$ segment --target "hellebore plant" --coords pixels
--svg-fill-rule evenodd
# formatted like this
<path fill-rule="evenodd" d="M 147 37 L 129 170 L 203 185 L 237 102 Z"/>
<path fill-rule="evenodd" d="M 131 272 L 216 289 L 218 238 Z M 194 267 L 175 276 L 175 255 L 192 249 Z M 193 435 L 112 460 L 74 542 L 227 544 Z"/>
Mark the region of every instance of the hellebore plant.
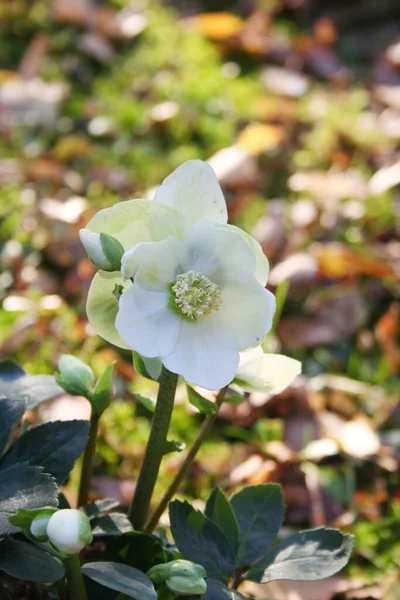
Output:
<path fill-rule="evenodd" d="M 87 315 L 97 334 L 118 347 L 132 350 L 135 370 L 160 384 L 156 404 L 142 396 L 141 400 L 153 413 L 150 435 L 128 515 L 112 512 L 117 503 L 107 498 L 88 505 L 89 488 L 99 420 L 112 400 L 113 363 L 108 366 L 96 382 L 92 369 L 71 355 L 62 356 L 51 391 L 32 404 L 65 390 L 68 394 L 85 396 L 91 403 L 92 411 L 89 426 L 71 425 L 68 440 L 60 424 L 46 424 L 28 431 L 9 448 L 9 440 L 27 405 L 19 399 L 27 377 L 18 366 L 7 364 L 6 375 L 13 374 L 6 399 L 0 407 L 8 429 L 0 439 L 0 474 L 5 468 L 19 499 L 16 504 L 0 481 L 0 536 L 0 569 L 16 577 L 56 584 L 60 600 L 102 599 L 104 588 L 109 588 L 104 598 L 147 600 L 201 599 L 208 600 L 241 600 L 245 598 L 237 589 L 245 579 L 263 583 L 277 579 L 313 580 L 328 577 L 344 567 L 351 553 L 352 537 L 330 528 L 302 532 L 276 542 L 285 512 L 280 486 L 270 483 L 243 488 L 228 499 L 219 487 L 213 490 L 202 513 L 186 502 L 172 499 L 215 420 L 222 402 L 241 401 L 243 392 L 260 391 L 270 395 L 282 392 L 302 370 L 299 362 L 284 356 L 264 353 L 261 345 L 272 327 L 275 310 L 275 298 L 266 288 L 269 266 L 259 243 L 238 228 L 228 224 L 225 200 L 215 174 L 206 163 L 190 160 L 170 175 L 157 190 L 153 201 L 129 200 L 98 212 L 79 234 L 91 261 L 98 269 L 88 294 Z M 173 480 L 150 516 L 149 509 L 162 458 L 167 453 L 180 447 L 167 439 L 179 377 L 186 382 L 188 399 L 206 418 Z M 78 509 L 58 505 L 57 483 L 62 483 L 85 444 L 78 498 Z M 97 536 L 107 540 L 102 560 L 79 565 L 79 552 Z M 173 544 L 161 527 L 153 534 L 168 503 Z M 204 397 L 193 385 L 216 392 L 214 402 Z M 31 566 L 40 560 L 47 565 L 39 579 Z M 32 452 L 30 442 L 39 444 L 41 427 L 43 448 Z M 22 532 L 30 543 L 20 541 L 9 536 Z M 4 558 L 6 552 L 25 557 L 19 561 Z"/>

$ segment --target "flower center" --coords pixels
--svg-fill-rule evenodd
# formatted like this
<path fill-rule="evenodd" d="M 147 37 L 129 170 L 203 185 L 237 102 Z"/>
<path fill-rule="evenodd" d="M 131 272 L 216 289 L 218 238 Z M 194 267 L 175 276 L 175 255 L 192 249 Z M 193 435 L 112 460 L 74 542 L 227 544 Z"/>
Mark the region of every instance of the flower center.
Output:
<path fill-rule="evenodd" d="M 205 276 L 200 273 L 192 270 L 177 276 L 175 284 L 171 288 L 175 295 L 175 303 L 179 308 L 184 316 L 191 319 L 201 320 L 213 310 L 218 310 L 221 303 L 221 296 L 222 288 L 216 284 L 212 282 Z"/>

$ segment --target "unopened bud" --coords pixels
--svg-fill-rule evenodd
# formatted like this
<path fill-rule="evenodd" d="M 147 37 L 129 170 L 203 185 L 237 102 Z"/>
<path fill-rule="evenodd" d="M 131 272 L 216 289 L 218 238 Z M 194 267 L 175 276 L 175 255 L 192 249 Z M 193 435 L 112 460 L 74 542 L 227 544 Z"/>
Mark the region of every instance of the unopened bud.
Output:
<path fill-rule="evenodd" d="M 112 272 L 121 270 L 121 260 L 124 253 L 124 248 L 117 238 L 108 234 L 93 232 L 87 229 L 81 229 L 79 233 L 81 241 L 84 246 L 90 260 L 99 269 Z"/>
<path fill-rule="evenodd" d="M 61 553 L 67 555 L 72 555 L 81 551 L 84 547 L 92 542 L 93 537 L 89 520 L 85 513 L 78 509 L 63 509 L 54 513 L 49 520 L 47 526 L 47 535 L 49 540 L 54 548 Z"/>
<path fill-rule="evenodd" d="M 206 581 L 202 578 L 193 578 L 185 576 L 175 576 L 168 578 L 165 582 L 167 586 L 170 590 L 176 594 L 183 595 L 201 595 L 205 594 L 207 590 L 207 586 Z"/>
<path fill-rule="evenodd" d="M 47 526 L 50 519 L 53 514 L 45 513 L 44 514 L 40 514 L 35 517 L 32 521 L 30 527 L 30 532 L 32 536 L 36 539 L 40 541 L 45 541 L 48 539 L 47 532 Z"/>

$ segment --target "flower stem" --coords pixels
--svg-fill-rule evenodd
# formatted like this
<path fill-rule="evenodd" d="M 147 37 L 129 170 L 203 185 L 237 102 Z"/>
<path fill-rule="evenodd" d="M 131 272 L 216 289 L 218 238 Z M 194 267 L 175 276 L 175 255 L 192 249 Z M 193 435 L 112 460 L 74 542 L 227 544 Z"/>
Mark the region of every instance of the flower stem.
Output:
<path fill-rule="evenodd" d="M 128 516 L 134 528 L 139 531 L 143 530 L 147 515 L 152 495 L 156 482 L 162 458 L 164 454 L 166 442 L 172 414 L 177 383 L 178 379 L 178 375 L 171 372 L 163 366 L 160 378 L 160 382 L 155 411 L 153 416 L 150 434 L 143 462 L 137 483 L 134 497 L 128 512 Z"/>
<path fill-rule="evenodd" d="M 95 414 L 93 409 L 90 420 L 89 436 L 87 444 L 84 451 L 78 497 L 78 507 L 87 504 L 88 500 L 91 475 L 92 474 L 93 458 L 95 452 L 99 419 L 99 415 Z"/>
<path fill-rule="evenodd" d="M 151 516 L 144 529 L 145 533 L 152 533 L 158 523 L 160 518 L 167 506 L 169 502 L 174 495 L 193 461 L 216 419 L 219 409 L 224 400 L 228 387 L 228 385 L 220 390 L 217 396 L 216 401 L 217 411 L 213 414 L 209 414 L 204 420 L 200 430 L 188 453 L 175 477 L 166 491 L 159 504 Z"/>
<path fill-rule="evenodd" d="M 86 590 L 79 560 L 79 554 L 75 554 L 68 557 L 63 560 L 64 566 L 66 571 L 69 600 L 87 600 Z"/>

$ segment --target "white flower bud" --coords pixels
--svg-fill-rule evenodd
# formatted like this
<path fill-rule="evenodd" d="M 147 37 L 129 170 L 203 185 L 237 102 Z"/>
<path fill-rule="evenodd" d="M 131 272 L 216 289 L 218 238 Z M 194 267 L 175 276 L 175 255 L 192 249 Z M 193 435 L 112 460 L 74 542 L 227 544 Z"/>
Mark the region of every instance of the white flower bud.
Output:
<path fill-rule="evenodd" d="M 32 521 L 30 527 L 30 532 L 32 536 L 40 541 L 47 541 L 47 526 L 52 514 L 46 513 L 48 514 L 40 514 L 35 517 Z"/>
<path fill-rule="evenodd" d="M 124 253 L 124 249 L 121 243 L 114 237 L 107 234 L 92 232 L 88 229 L 81 229 L 79 233 L 81 241 L 84 246 L 89 258 L 96 267 L 102 270 L 109 271 L 119 271 L 121 267 L 121 258 Z"/>
<path fill-rule="evenodd" d="M 49 540 L 56 550 L 66 555 L 72 555 L 77 553 L 88 544 L 92 542 L 93 537 L 88 517 L 81 510 L 75 509 L 63 509 L 54 513 L 50 519 L 47 526 L 47 535 Z"/>

